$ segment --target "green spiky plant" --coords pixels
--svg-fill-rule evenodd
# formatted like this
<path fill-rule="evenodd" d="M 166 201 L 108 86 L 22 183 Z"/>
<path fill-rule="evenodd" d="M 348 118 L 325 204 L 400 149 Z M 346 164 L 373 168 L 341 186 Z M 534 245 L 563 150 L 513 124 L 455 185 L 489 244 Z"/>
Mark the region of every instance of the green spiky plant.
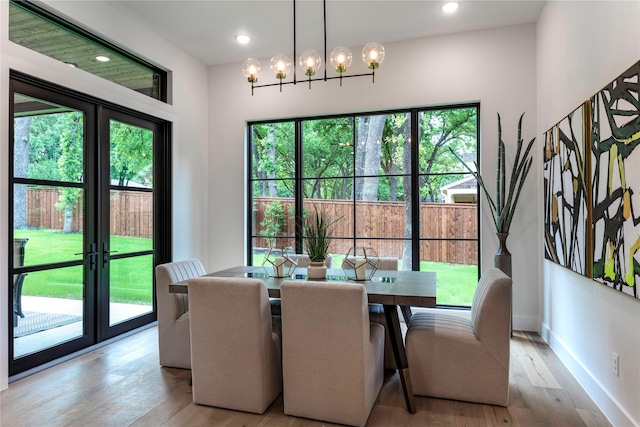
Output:
<path fill-rule="evenodd" d="M 478 164 L 474 161 L 475 171 L 470 168 L 457 154 L 450 149 L 453 154 L 475 178 L 482 189 L 490 206 L 493 219 L 497 233 L 509 233 L 511 224 L 522 188 L 532 165 L 533 160 L 530 153 L 535 137 L 527 144 L 526 149 L 522 153 L 523 141 L 521 134 L 522 123 L 524 112 L 520 117 L 518 124 L 516 157 L 511 172 L 508 189 L 506 185 L 507 180 L 505 144 L 502 139 L 501 119 L 498 113 L 498 150 L 496 180 L 496 190 L 495 201 L 491 196 L 486 187 L 485 182 L 479 172 Z"/>
<path fill-rule="evenodd" d="M 332 238 L 332 229 L 335 223 L 342 219 L 342 216 L 334 220 L 330 219 L 328 214 L 324 211 L 319 211 L 314 203 L 314 208 L 315 212 L 305 219 L 304 232 L 305 245 L 311 262 L 323 262 L 329 256 L 329 248 Z"/>

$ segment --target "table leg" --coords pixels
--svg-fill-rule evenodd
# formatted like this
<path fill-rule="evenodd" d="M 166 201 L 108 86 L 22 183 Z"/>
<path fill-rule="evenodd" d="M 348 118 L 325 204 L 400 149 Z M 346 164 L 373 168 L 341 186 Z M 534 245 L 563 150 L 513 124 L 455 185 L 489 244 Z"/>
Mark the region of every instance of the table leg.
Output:
<path fill-rule="evenodd" d="M 414 397 L 411 382 L 406 354 L 401 331 L 397 309 L 397 305 L 384 305 L 384 310 L 389 334 L 396 364 L 400 378 L 408 411 L 413 414 L 416 412 Z"/>
<path fill-rule="evenodd" d="M 408 325 L 411 317 L 412 315 L 411 306 L 407 306 L 401 305 L 400 308 L 401 310 L 406 324 Z"/>

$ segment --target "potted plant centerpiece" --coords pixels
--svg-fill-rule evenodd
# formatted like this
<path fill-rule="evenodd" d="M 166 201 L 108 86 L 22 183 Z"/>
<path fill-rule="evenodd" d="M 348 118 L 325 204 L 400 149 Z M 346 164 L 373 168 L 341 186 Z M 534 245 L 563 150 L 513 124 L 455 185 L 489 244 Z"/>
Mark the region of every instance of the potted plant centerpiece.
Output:
<path fill-rule="evenodd" d="M 475 170 L 471 169 L 457 154 L 450 149 L 454 155 L 474 177 L 482 189 L 489 204 L 496 229 L 496 233 L 499 240 L 499 247 L 494 258 L 494 266 L 500 269 L 510 277 L 512 277 L 511 262 L 511 255 L 506 246 L 506 241 L 519 197 L 521 191 L 533 162 L 530 152 L 536 137 L 529 142 L 523 152 L 523 142 L 521 135 L 523 113 L 518 121 L 516 155 L 507 187 L 505 144 L 502 139 L 500 116 L 498 113 L 498 144 L 495 200 L 491 196 L 479 171 L 478 164 L 474 162 Z"/>
<path fill-rule="evenodd" d="M 308 269 L 308 279 L 322 279 L 326 278 L 326 270 L 325 261 L 329 255 L 329 248 L 332 238 L 332 229 L 334 224 L 340 220 L 342 216 L 332 221 L 329 216 L 324 210 L 319 210 L 314 204 L 314 211 L 310 216 L 306 218 L 303 230 L 303 234 L 306 248 L 310 261 L 310 265 Z"/>

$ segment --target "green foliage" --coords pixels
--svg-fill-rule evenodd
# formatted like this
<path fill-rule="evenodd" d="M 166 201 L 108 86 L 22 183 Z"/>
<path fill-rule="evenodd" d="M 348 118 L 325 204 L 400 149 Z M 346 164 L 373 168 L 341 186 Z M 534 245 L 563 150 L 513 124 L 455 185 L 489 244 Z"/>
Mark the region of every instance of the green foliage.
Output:
<path fill-rule="evenodd" d="M 85 142 L 83 113 L 74 110 L 58 113 L 29 116 L 29 133 L 28 178 L 77 183 L 83 182 L 85 173 L 84 162 L 84 146 Z M 153 131 L 112 120 L 110 129 L 111 149 L 110 162 L 111 176 L 116 178 L 120 185 L 126 185 L 129 180 L 134 179 L 146 185 L 152 185 L 152 177 Z M 73 210 L 83 191 L 77 188 L 62 187 L 56 208 L 64 211 L 64 232 L 71 232 Z"/>
<path fill-rule="evenodd" d="M 34 179 L 43 179 L 56 181 L 60 181 L 61 179 L 60 171 L 58 167 L 57 157 L 55 158 L 44 158 L 37 162 L 30 164 L 28 172 L 28 177 Z"/>
<path fill-rule="evenodd" d="M 277 200 L 265 205 L 264 218 L 260 223 L 262 228 L 261 235 L 267 237 L 267 239 L 272 245 L 275 241 L 274 237 L 280 235 L 286 226 L 284 206 Z"/>
<path fill-rule="evenodd" d="M 110 172 L 111 178 L 117 181 L 119 186 L 127 186 L 129 181 L 135 181 L 144 185 L 149 186 L 153 185 L 153 172 L 152 168 L 153 164 L 152 158 L 153 152 L 153 133 L 151 130 L 142 128 L 113 120 L 110 121 Z"/>
<path fill-rule="evenodd" d="M 69 182 L 81 182 L 84 174 L 83 153 L 84 148 L 83 115 L 80 111 L 69 112 L 32 116 L 29 129 L 29 160 L 28 177 L 33 179 L 58 180 Z M 111 144 L 110 148 L 111 152 L 110 160 L 111 176 L 126 186 L 126 181 L 134 179 L 146 185 L 152 185 L 152 165 L 153 131 L 111 120 L 110 132 Z"/>
<path fill-rule="evenodd" d="M 353 175 L 353 122 L 351 118 L 337 118 L 334 119 L 310 120 L 303 122 L 303 175 L 308 181 L 304 184 L 304 198 L 339 199 L 349 198 L 353 184 L 340 177 Z"/>
<path fill-rule="evenodd" d="M 459 175 L 448 175 L 458 170 L 456 157 L 451 153 L 475 151 L 477 146 L 477 112 L 475 108 L 455 108 L 457 109 L 433 110 L 425 111 L 420 116 L 420 122 L 419 169 L 421 174 L 425 174 L 425 178 L 420 185 L 421 201 L 438 202 L 440 197 L 440 188 L 459 179 Z"/>
<path fill-rule="evenodd" d="M 332 228 L 335 223 L 342 219 L 342 216 L 334 220 L 330 219 L 328 214 L 324 211 L 319 211 L 317 207 L 314 205 L 315 212 L 310 216 L 305 218 L 304 231 L 303 235 L 305 240 L 305 243 L 310 260 L 314 262 L 322 262 L 328 257 L 330 244 L 332 239 Z"/>
<path fill-rule="evenodd" d="M 252 126 L 252 172 L 255 179 L 282 179 L 278 181 L 259 182 L 254 186 L 253 193 L 255 197 L 290 197 L 294 191 L 293 179 L 295 169 L 294 122 L 284 122 L 282 123 L 275 123 L 259 124 Z M 272 194 L 270 185 L 276 187 L 276 194 Z"/>
<path fill-rule="evenodd" d="M 304 181 L 303 194 L 305 198 L 338 199 L 352 199 L 354 190 L 352 177 L 355 172 L 354 132 L 356 134 L 358 155 L 362 156 L 365 150 L 375 146 L 380 147 L 380 163 L 377 172 L 382 176 L 378 180 L 378 200 L 403 200 L 404 190 L 401 174 L 411 174 L 410 165 L 403 165 L 404 146 L 408 147 L 409 117 L 407 113 L 387 114 L 379 144 L 365 146 L 367 121 L 359 117 L 356 123 L 349 117 L 303 121 L 303 173 Z M 477 113 L 474 107 L 422 111 L 419 115 L 419 171 L 422 176 L 420 189 L 422 201 L 439 201 L 441 187 L 458 179 L 461 175 L 449 175 L 459 170 L 456 158 L 445 148 L 449 147 L 458 152 L 475 151 L 477 144 Z M 278 181 L 269 182 L 277 187 L 277 197 L 292 197 L 293 191 L 295 164 L 294 122 L 278 122 L 252 125 L 252 174 L 255 179 Z M 276 196 L 268 193 L 268 184 L 261 180 L 254 185 L 253 193 L 255 197 Z M 393 178 L 387 176 L 400 175 Z"/>
<path fill-rule="evenodd" d="M 498 233 L 508 233 L 515 211 L 521 190 L 531 168 L 533 159 L 530 154 L 535 138 L 531 139 L 522 154 L 523 140 L 521 136 L 521 130 L 524 113 L 520 117 L 518 124 L 516 157 L 511 172 L 508 188 L 506 184 L 507 178 L 505 145 L 502 136 L 500 115 L 498 113 L 498 151 L 496 175 L 496 194 L 494 200 L 490 195 L 483 179 L 479 172 L 478 164 L 474 162 L 476 171 L 471 170 L 456 153 L 452 152 L 464 166 L 476 179 L 483 190 L 491 209 L 492 217 Z"/>
<path fill-rule="evenodd" d="M 83 131 L 82 114 L 76 112 L 61 115 L 56 123 L 58 127 L 60 154 L 57 162 L 60 173 L 61 180 L 68 182 L 82 182 L 84 173 L 83 138 Z M 73 208 L 78 201 L 82 190 L 75 188 L 62 188 L 56 208 L 65 211 L 65 223 L 64 232 L 71 232 L 70 221 Z"/>

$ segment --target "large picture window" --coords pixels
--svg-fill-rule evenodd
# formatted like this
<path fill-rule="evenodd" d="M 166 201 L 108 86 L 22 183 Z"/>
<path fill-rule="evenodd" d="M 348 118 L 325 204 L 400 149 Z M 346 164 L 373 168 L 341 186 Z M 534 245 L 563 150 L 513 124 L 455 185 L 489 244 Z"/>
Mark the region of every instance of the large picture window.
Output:
<path fill-rule="evenodd" d="M 380 256 L 398 258 L 399 269 L 436 271 L 438 275 L 437 300 L 442 305 L 470 305 L 478 278 L 479 267 L 478 188 L 476 181 L 453 155 L 453 151 L 471 164 L 478 159 L 478 104 L 427 108 L 249 123 L 248 161 L 249 165 L 249 223 L 248 262 L 253 265 L 261 265 L 269 248 L 290 248 L 299 253 L 306 252 L 300 225 L 307 215 L 317 209 L 336 219 L 330 251 L 333 266 L 339 268 L 346 254 L 354 247 L 370 247 Z"/>

